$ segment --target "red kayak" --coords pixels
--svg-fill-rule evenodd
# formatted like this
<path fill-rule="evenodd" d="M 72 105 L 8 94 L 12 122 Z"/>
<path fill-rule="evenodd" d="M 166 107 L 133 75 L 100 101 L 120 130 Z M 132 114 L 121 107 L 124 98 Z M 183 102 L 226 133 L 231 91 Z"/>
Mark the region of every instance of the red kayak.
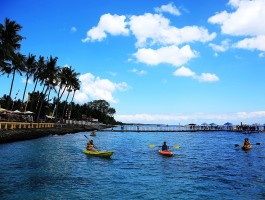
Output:
<path fill-rule="evenodd" d="M 165 151 L 159 150 L 159 153 L 164 156 L 170 157 L 174 155 L 173 154 L 172 151 L 168 150 L 163 150 Z"/>

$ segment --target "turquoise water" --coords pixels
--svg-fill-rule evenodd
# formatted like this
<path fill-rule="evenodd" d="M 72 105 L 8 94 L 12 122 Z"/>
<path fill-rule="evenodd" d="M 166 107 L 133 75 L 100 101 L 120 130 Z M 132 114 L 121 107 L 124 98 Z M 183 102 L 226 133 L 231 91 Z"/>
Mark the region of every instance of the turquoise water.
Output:
<path fill-rule="evenodd" d="M 87 141 L 83 133 L 71 134 L 60 136 L 53 136 L 32 140 L 0 145 L 0 199 L 96 199 L 219 199 L 265 199 L 265 133 L 246 135 L 239 133 L 221 132 L 151 133 L 129 133 L 97 132 L 97 136 L 92 138 L 96 146 L 103 150 L 115 150 L 111 160 L 95 157 L 90 157 L 82 153 Z M 160 145 L 166 140 L 174 152 L 174 157 L 163 157 L 157 153 L 157 148 L 150 149 L 149 144 Z M 241 144 L 246 136 L 253 144 L 262 143 L 254 146 L 250 151 L 244 151 L 239 147 L 235 147 L 235 144 Z M 180 149 L 174 149 L 173 145 L 179 145 Z"/>

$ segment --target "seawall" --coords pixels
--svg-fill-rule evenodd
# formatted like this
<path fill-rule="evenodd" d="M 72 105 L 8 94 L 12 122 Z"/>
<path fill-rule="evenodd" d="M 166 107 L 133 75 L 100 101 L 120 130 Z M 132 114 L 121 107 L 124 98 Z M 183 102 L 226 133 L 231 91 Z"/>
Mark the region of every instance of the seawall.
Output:
<path fill-rule="evenodd" d="M 0 144 L 3 143 L 14 142 L 18 141 L 34 139 L 51 135 L 60 135 L 76 133 L 81 132 L 85 132 L 89 131 L 103 129 L 107 127 L 102 126 L 98 127 L 92 126 L 94 127 L 83 126 L 63 125 L 56 125 L 56 126 L 52 128 L 48 128 L 28 129 L 18 129 L 4 130 L 0 130 Z"/>

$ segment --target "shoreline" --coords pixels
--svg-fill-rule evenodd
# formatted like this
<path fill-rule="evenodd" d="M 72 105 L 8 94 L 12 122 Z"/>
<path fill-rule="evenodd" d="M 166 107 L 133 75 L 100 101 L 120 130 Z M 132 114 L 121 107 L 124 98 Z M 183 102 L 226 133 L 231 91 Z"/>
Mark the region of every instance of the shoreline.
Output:
<path fill-rule="evenodd" d="M 59 135 L 72 134 L 82 132 L 105 129 L 110 127 L 106 125 L 90 126 L 81 126 L 67 125 L 63 124 L 65 125 L 56 125 L 52 128 L 48 128 L 28 129 L 16 129 L 0 130 L 0 144 L 15 142 L 20 141 L 35 139 L 43 137 L 46 137 L 50 135 Z"/>

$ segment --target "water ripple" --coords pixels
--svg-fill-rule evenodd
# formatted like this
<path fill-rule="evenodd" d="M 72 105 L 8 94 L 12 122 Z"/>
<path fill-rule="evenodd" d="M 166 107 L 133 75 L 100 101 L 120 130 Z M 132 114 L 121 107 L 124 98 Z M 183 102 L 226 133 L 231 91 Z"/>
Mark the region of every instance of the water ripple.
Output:
<path fill-rule="evenodd" d="M 33 140 L 0 145 L 0 172 L 0 197 L 5 200 L 14 199 L 141 199 L 241 199 L 265 199 L 265 194 L 265 155 L 265 139 L 264 134 L 257 134 L 248 136 L 253 143 L 259 142 L 263 145 L 255 145 L 251 151 L 242 151 L 240 147 L 236 148 L 233 144 L 240 144 L 246 136 L 238 133 L 216 132 L 194 133 L 128 133 L 98 132 L 94 139 L 95 145 L 102 149 L 115 150 L 112 159 L 105 159 L 88 156 L 82 153 L 87 141 L 83 133 L 47 137 Z M 149 144 L 161 145 L 163 141 L 167 141 L 174 153 L 173 157 L 163 157 L 158 154 L 158 148 L 149 149 Z M 173 145 L 179 145 L 180 149 L 174 149 Z"/>

